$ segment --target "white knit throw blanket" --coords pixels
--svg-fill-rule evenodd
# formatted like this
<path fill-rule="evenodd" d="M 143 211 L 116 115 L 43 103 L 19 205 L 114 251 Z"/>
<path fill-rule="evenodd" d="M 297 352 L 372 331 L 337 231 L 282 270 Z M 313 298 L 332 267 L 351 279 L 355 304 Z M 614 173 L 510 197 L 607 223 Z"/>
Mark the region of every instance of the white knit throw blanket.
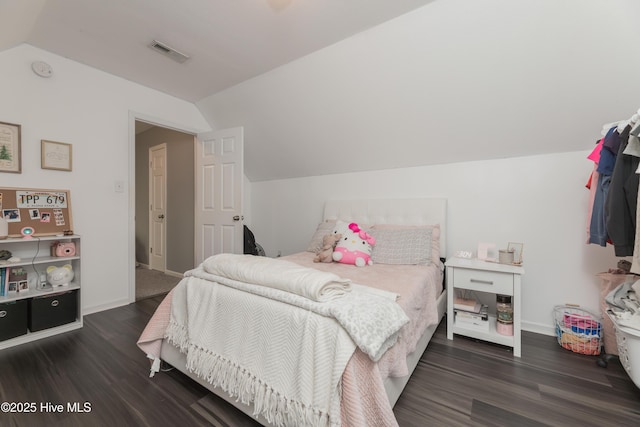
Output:
<path fill-rule="evenodd" d="M 295 275 L 287 274 L 290 269 L 297 271 L 301 269 L 315 271 L 314 269 L 301 267 L 296 264 L 279 260 L 266 258 L 271 267 L 263 270 L 265 257 L 250 256 L 256 261 L 256 265 L 245 265 L 245 270 L 252 271 L 249 275 L 256 282 L 246 283 L 232 278 L 219 276 L 208 273 L 203 268 L 207 261 L 202 266 L 184 273 L 186 277 L 194 276 L 210 281 L 220 283 L 233 288 L 283 302 L 312 311 L 323 316 L 334 317 L 348 333 L 358 347 L 374 361 L 378 361 L 387 350 L 396 342 L 402 327 L 410 320 L 396 301 L 396 294 L 355 284 L 351 284 L 351 291 L 346 293 L 342 297 L 320 302 L 315 301 L 303 296 L 304 292 L 299 289 L 307 286 L 313 288 L 318 286 L 312 281 L 297 281 Z M 286 282 L 290 279 L 285 285 L 271 286 L 279 280 Z M 320 274 L 318 283 L 323 283 L 325 279 Z M 314 274 L 305 274 L 310 279 Z M 287 288 L 291 291 L 281 290 Z"/>
<path fill-rule="evenodd" d="M 202 263 L 202 269 L 207 273 L 232 279 L 242 282 L 261 285 L 300 295 L 314 301 L 323 302 L 342 297 L 351 290 L 351 280 L 342 278 L 335 274 L 301 266 L 289 261 L 249 255 L 222 253 L 210 257 Z"/>
<path fill-rule="evenodd" d="M 345 367 L 355 349 L 353 341 L 335 319 L 318 315 L 308 310 L 192 276 L 186 278 L 174 289 L 170 322 L 164 337 L 186 353 L 187 369 L 246 404 L 254 402 L 254 415 L 260 414 L 275 426 L 336 426 L 340 424 L 340 380 Z M 225 334 L 215 334 L 215 330 L 223 330 Z"/>

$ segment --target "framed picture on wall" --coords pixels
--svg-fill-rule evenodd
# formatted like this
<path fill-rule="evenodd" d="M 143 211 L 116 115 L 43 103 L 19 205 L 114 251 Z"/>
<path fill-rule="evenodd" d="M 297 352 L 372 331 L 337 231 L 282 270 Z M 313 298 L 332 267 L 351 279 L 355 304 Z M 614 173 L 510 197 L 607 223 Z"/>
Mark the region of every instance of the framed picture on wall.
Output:
<path fill-rule="evenodd" d="M 41 169 L 49 169 L 65 171 L 72 171 L 72 148 L 71 144 L 45 140 L 41 140 Z"/>
<path fill-rule="evenodd" d="M 21 173 L 21 125 L 2 122 L 0 122 L 0 172 Z"/>

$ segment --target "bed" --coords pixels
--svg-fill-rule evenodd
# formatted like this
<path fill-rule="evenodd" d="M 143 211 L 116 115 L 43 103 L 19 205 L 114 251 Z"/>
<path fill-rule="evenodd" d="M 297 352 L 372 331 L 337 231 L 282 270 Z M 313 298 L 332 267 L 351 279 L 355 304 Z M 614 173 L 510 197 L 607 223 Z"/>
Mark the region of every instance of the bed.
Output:
<path fill-rule="evenodd" d="M 403 390 L 446 310 L 446 291 L 443 287 L 443 259 L 446 253 L 446 199 L 438 198 L 417 199 L 334 200 L 326 202 L 322 221 L 313 235 L 306 251 L 283 257 L 278 261 L 322 274 L 346 278 L 354 290 L 348 293 L 349 298 L 369 298 L 387 305 L 390 294 L 394 296 L 393 307 L 400 307 L 406 319 L 384 343 L 376 341 L 374 350 L 353 337 L 345 338 L 341 327 L 336 327 L 337 338 L 326 338 L 331 345 L 323 345 L 324 330 L 331 329 L 336 321 L 321 315 L 327 302 L 304 302 L 304 306 L 292 309 L 299 310 L 291 335 L 298 324 L 303 324 L 306 350 L 293 358 L 302 366 L 300 375 L 327 368 L 330 378 L 340 374 L 337 383 L 340 391 L 325 398 L 333 409 L 308 424 L 341 425 L 369 425 L 374 418 L 379 425 L 396 425 L 392 409 Z M 239 392 L 235 382 L 231 396 L 223 390 L 231 390 L 229 378 L 219 379 L 219 359 L 230 366 L 227 359 L 216 356 L 216 367 L 205 372 L 192 361 L 211 358 L 208 348 L 187 360 L 188 347 L 168 331 L 177 329 L 168 324 L 169 313 L 182 305 L 186 306 L 208 298 L 210 286 L 206 286 L 201 294 L 183 292 L 179 298 L 173 290 L 161 304 L 137 344 L 154 361 L 152 371 L 158 368 L 159 360 L 163 360 L 235 406 L 264 425 L 302 425 L 301 418 L 289 418 L 265 409 L 263 391 Z M 384 243 L 392 242 L 390 256 L 380 249 L 373 265 L 362 267 L 337 263 L 313 263 L 314 249 L 323 235 L 340 221 L 348 223 L 355 222 L 379 239 L 373 249 L 390 247 Z M 396 254 L 398 239 L 408 237 L 424 251 L 424 236 L 428 236 L 427 262 L 421 257 L 417 265 L 402 264 L 408 255 L 416 263 L 413 253 Z M 184 280 L 209 282 L 221 278 L 208 276 L 207 259 L 203 274 L 187 272 Z M 279 302 L 277 309 L 282 310 L 281 304 L 288 307 L 286 315 L 274 317 L 274 325 L 290 314 L 289 297 Z M 327 362 L 333 343 L 343 343 L 350 340 L 354 348 L 345 345 L 334 352 L 332 362 Z M 303 378 L 294 387 L 305 388 L 313 379 Z M 242 292 L 244 283 L 229 279 L 221 289 L 239 283 Z M 240 388 L 253 390 L 262 385 L 259 381 Z M 252 302 L 264 303 L 264 297 L 252 295 Z M 341 323 L 340 313 L 337 320 L 350 334 L 349 322 Z M 317 318 L 328 324 L 319 329 L 315 322 Z M 221 329 L 232 330 L 237 324 L 226 324 Z M 210 338 L 227 344 L 228 337 Z M 323 391 L 310 393 L 303 389 L 304 395 L 322 395 Z M 288 412 L 301 412 L 305 410 L 303 405 Z M 211 317 L 205 317 L 203 322 L 214 323 Z M 401 252 L 412 252 L 407 244 Z M 337 298 L 337 306 L 348 298 Z M 267 287 L 256 286 L 260 293 Z M 333 312 L 348 313 L 340 308 Z M 314 347 L 313 354 L 309 355 L 309 347 Z M 393 258 L 388 265 L 385 256 Z M 393 320 L 395 315 L 382 316 Z M 318 311 L 308 317 L 307 312 Z M 252 257 L 252 262 L 262 257 Z M 263 350 L 267 357 L 270 350 Z M 244 330 L 234 332 L 243 335 Z M 268 292 L 281 292 L 277 289 Z"/>

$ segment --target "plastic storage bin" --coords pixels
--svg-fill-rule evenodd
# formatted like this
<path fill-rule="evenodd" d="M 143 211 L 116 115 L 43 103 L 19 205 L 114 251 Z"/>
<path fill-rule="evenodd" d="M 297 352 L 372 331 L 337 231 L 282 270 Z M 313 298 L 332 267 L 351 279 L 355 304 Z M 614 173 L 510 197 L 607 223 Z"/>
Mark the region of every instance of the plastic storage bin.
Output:
<path fill-rule="evenodd" d="M 593 314 L 586 310 L 572 306 L 556 306 L 554 309 L 554 317 L 558 342 L 562 347 L 577 353 L 588 355 L 599 355 L 601 351 L 602 335 L 602 325 L 598 318 Z"/>
<path fill-rule="evenodd" d="M 18 300 L 0 304 L 0 341 L 7 340 L 27 333 L 27 300 Z"/>
<path fill-rule="evenodd" d="M 613 322 L 618 350 L 619 360 L 629 376 L 636 386 L 640 388 L 640 330 L 621 326 L 618 323 L 616 316 L 608 310 L 607 315 Z"/>
<path fill-rule="evenodd" d="M 73 322 L 77 319 L 77 290 L 53 294 L 47 296 L 35 297 L 29 300 L 28 311 L 28 328 L 32 332 L 50 328 Z"/>

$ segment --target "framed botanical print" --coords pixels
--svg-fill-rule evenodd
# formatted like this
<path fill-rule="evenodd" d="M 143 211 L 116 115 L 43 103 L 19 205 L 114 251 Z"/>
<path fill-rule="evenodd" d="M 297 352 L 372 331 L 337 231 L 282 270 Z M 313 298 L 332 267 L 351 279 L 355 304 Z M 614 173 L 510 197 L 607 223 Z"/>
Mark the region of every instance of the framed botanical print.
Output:
<path fill-rule="evenodd" d="M 0 122 L 0 172 L 21 173 L 21 125 L 8 123 L 4 122 Z"/>

